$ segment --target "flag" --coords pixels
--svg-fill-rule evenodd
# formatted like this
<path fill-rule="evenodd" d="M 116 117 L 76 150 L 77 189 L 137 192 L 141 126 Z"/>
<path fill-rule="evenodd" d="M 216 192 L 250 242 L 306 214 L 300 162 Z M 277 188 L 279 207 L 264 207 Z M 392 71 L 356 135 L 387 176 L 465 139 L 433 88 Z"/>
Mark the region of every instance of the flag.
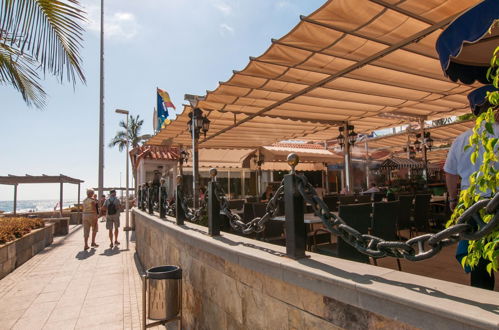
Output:
<path fill-rule="evenodd" d="M 161 89 L 157 88 L 157 109 L 158 127 L 162 127 L 163 122 L 167 119 L 168 115 L 168 107 L 176 109 L 170 98 L 168 93 L 165 91 Z"/>

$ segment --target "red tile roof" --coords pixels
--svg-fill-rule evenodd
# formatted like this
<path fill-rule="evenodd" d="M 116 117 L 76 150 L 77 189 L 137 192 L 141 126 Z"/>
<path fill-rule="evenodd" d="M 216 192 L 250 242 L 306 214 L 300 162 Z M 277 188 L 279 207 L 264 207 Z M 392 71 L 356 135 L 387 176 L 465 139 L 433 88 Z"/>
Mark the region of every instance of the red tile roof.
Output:
<path fill-rule="evenodd" d="M 137 147 L 130 151 L 130 155 L 132 159 L 132 163 L 133 163 L 135 167 L 138 162 L 142 159 L 165 160 L 179 160 L 179 149 L 167 146 L 153 145 L 146 145 Z"/>

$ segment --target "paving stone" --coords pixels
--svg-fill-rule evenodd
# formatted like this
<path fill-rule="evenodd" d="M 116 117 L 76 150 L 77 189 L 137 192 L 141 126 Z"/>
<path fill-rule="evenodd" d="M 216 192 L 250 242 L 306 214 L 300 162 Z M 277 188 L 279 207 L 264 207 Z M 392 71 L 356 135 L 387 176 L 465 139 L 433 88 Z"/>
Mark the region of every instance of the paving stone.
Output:
<path fill-rule="evenodd" d="M 107 232 L 100 231 L 96 239 L 101 247 L 89 252 L 82 252 L 82 226 L 71 226 L 74 234 L 64 237 L 56 238 L 54 244 L 37 254 L 0 281 L 0 329 L 61 329 L 123 329 L 126 314 L 128 329 L 140 329 L 141 303 L 141 280 L 134 261 L 135 243 L 131 242 L 129 251 L 124 251 L 126 240 L 121 237 L 123 249 L 106 252 L 108 243 Z M 16 255 L 15 245 L 11 250 L 7 249 L 7 258 L 11 254 Z"/>

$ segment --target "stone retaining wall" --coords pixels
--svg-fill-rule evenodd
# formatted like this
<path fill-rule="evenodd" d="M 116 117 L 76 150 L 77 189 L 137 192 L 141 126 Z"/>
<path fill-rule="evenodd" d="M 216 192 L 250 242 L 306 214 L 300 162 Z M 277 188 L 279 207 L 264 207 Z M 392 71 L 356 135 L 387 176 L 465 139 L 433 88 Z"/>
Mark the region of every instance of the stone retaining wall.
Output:
<path fill-rule="evenodd" d="M 0 246 L 0 280 L 18 267 L 27 261 L 36 254 L 52 243 L 53 239 L 54 227 L 54 223 L 49 223 L 43 228 L 35 229 L 28 234 L 16 240 Z"/>
<path fill-rule="evenodd" d="M 54 225 L 54 236 L 64 236 L 68 234 L 69 232 L 69 228 L 70 218 L 68 217 L 62 217 L 60 218 L 51 218 L 45 219 L 46 224 L 47 223 L 53 223 Z"/>
<path fill-rule="evenodd" d="M 185 329 L 411 329 L 415 327 L 430 329 L 460 329 L 497 328 L 499 324 L 497 293 L 377 267 L 310 253 L 310 259 L 292 260 L 283 256 L 285 248 L 226 233 L 214 238 L 208 236 L 206 228 L 189 223 L 181 227 L 174 224 L 171 218 L 165 221 L 134 208 L 137 254 L 144 268 L 167 264 L 179 265 L 184 273 L 183 312 Z"/>

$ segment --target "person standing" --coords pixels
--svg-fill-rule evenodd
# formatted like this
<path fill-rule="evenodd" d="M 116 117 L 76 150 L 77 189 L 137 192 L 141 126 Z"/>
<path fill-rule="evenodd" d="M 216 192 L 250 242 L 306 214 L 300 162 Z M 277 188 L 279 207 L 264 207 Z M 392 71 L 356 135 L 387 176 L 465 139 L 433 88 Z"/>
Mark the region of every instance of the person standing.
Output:
<path fill-rule="evenodd" d="M 458 183 L 461 178 L 460 190 L 468 189 L 470 183 L 470 177 L 474 172 L 479 170 L 483 157 L 483 148 L 479 147 L 479 155 L 474 165 L 471 161 L 471 156 L 473 148 L 464 149 L 465 146 L 469 144 L 469 139 L 473 132 L 471 128 L 457 137 L 453 143 L 448 153 L 444 168 L 446 179 L 446 183 L 449 199 L 449 206 L 452 212 L 458 203 Z M 490 275 L 486 270 L 487 260 L 481 258 L 477 266 L 472 269 L 466 268 L 465 271 L 471 273 L 470 280 L 471 286 L 490 290 L 494 290 L 495 280 L 493 271 Z M 468 254 L 468 241 L 459 241 L 458 248 L 456 254 L 456 258 L 461 259 Z M 495 111 L 495 122 L 493 125 L 494 137 L 499 139 L 499 112 Z M 475 115 L 479 115 L 479 111 L 475 111 Z"/>
<path fill-rule="evenodd" d="M 95 240 L 98 229 L 97 219 L 98 219 L 97 205 L 97 201 L 93 197 L 95 192 L 91 189 L 87 189 L 87 197 L 83 201 L 83 205 L 82 222 L 84 230 L 84 251 L 89 249 L 88 243 L 88 239 L 90 234 L 90 229 L 92 229 L 92 238 L 91 247 L 98 247 L 98 244 L 95 243 Z"/>
<path fill-rule="evenodd" d="M 118 236 L 120 224 L 120 220 L 121 204 L 119 200 L 116 196 L 116 191 L 111 189 L 109 198 L 104 202 L 104 207 L 106 214 L 106 228 L 109 232 L 110 244 L 110 249 L 120 244 L 118 240 Z M 113 243 L 113 226 L 114 228 L 114 246 Z"/>

